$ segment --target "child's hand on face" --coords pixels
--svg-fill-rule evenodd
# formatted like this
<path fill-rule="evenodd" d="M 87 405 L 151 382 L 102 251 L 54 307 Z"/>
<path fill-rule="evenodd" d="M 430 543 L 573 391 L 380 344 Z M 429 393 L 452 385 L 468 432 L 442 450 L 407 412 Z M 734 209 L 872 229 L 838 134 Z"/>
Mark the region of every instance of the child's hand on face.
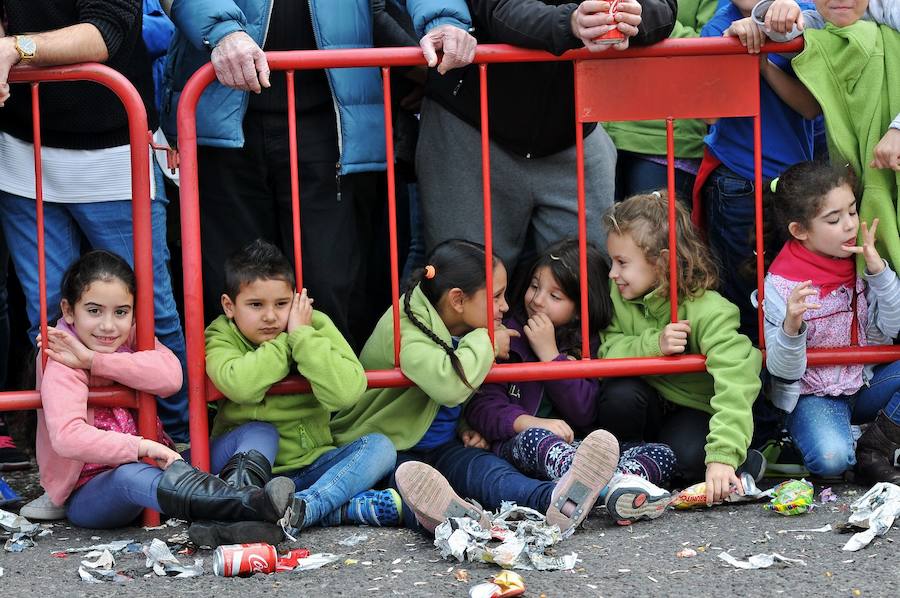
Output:
<path fill-rule="evenodd" d="M 687 345 L 687 338 L 690 333 L 690 325 L 688 320 L 679 320 L 678 322 L 669 324 L 664 327 L 659 339 L 660 352 L 665 356 L 679 354 L 685 352 Z"/>
<path fill-rule="evenodd" d="M 150 459 L 154 460 L 160 469 L 167 469 L 174 461 L 183 459 L 180 454 L 166 446 L 158 442 L 144 438 L 140 440 L 138 455 L 141 458 L 149 457 Z"/>
<path fill-rule="evenodd" d="M 733 36 L 737 37 L 743 46 L 747 48 L 749 54 L 758 54 L 766 38 L 765 33 L 759 27 L 749 16 L 735 21 L 723 32 L 723 36 Z"/>
<path fill-rule="evenodd" d="M 764 21 L 766 31 L 772 31 L 783 34 L 790 33 L 796 24 L 798 30 L 803 30 L 804 26 L 803 14 L 801 9 L 795 0 L 775 0 L 769 7 L 766 13 Z"/>
<path fill-rule="evenodd" d="M 312 319 L 312 305 L 314 300 L 308 297 L 306 288 L 303 288 L 301 293 L 294 293 L 288 318 L 287 331 L 289 333 L 302 326 L 306 326 L 311 325 Z"/>
<path fill-rule="evenodd" d="M 90 370 L 95 352 L 87 348 L 78 338 L 63 331 L 53 328 L 48 328 L 48 346 L 43 350 L 49 358 L 71 368 Z M 38 335 L 38 349 L 41 349 L 41 337 Z"/>
<path fill-rule="evenodd" d="M 460 431 L 459 436 L 461 441 L 466 448 L 474 448 L 489 449 L 489 444 L 479 432 L 471 429 Z"/>
<path fill-rule="evenodd" d="M 502 359 L 509 359 L 510 343 L 510 339 L 514 337 L 519 337 L 521 336 L 519 332 L 505 327 L 501 327 L 494 330 L 494 343 L 495 357 Z"/>
<path fill-rule="evenodd" d="M 527 323 L 524 327 L 524 333 L 533 351 L 542 362 L 547 362 L 555 360 L 560 353 L 556 341 L 554 325 L 547 315 L 539 313 L 528 319 Z"/>
<path fill-rule="evenodd" d="M 720 463 L 711 463 L 707 465 L 705 480 L 706 484 L 706 490 L 707 506 L 723 501 L 729 495 L 735 492 L 742 494 L 744 493 L 743 485 L 740 480 L 736 475 L 734 468 L 728 465 Z"/>
<path fill-rule="evenodd" d="M 818 291 L 812 288 L 812 282 L 807 280 L 794 287 L 788 299 L 785 318 L 782 327 L 785 333 L 791 336 L 795 336 L 799 333 L 802 323 L 803 315 L 810 309 L 819 309 L 822 305 L 818 303 L 806 303 L 806 297 L 818 295 Z"/>
<path fill-rule="evenodd" d="M 876 232 L 879 220 L 875 217 L 870 230 L 867 224 L 863 220 L 860 224 L 862 232 L 862 246 L 842 246 L 842 249 L 851 253 L 862 254 L 866 263 L 866 269 L 869 274 L 875 275 L 881 273 L 885 266 L 875 246 Z"/>

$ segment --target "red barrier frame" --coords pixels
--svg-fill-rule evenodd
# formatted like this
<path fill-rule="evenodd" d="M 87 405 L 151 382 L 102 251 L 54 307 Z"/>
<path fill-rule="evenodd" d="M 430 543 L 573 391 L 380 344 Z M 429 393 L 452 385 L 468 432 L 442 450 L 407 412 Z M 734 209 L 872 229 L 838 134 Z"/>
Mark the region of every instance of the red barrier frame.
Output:
<path fill-rule="evenodd" d="M 44 241 L 39 88 L 42 83 L 65 81 L 90 81 L 103 85 L 116 94 L 125 108 L 128 120 L 131 155 L 134 252 L 137 283 L 136 310 L 136 341 L 138 350 L 151 350 L 155 346 L 153 302 L 153 279 L 149 149 L 152 138 L 143 101 L 139 93 L 124 75 L 104 65 L 89 63 L 47 68 L 15 67 L 9 74 L 9 83 L 29 83 L 32 100 L 32 119 L 34 139 L 37 227 L 39 266 L 41 321 L 41 335 L 46 347 L 47 329 L 47 309 Z M 115 406 L 138 410 L 138 430 L 142 437 L 156 439 L 157 408 L 154 396 L 118 385 L 94 388 L 89 391 L 89 406 Z M 32 390 L 0 392 L 0 411 L 39 409 L 41 405 L 40 392 Z M 160 514 L 147 510 L 142 517 L 145 525 L 158 525 Z M 46 364 L 46 356 L 42 356 L 42 365 Z"/>
<path fill-rule="evenodd" d="M 581 377 L 632 376 L 696 372 L 705 370 L 705 358 L 699 355 L 613 359 L 592 359 L 588 348 L 586 286 L 587 277 L 582 124 L 602 120 L 666 119 L 669 157 L 668 184 L 670 195 L 674 197 L 673 119 L 746 115 L 755 119 L 756 217 L 761 222 L 761 155 L 759 109 L 759 56 L 750 56 L 735 38 L 671 39 L 648 47 L 596 53 L 583 49 L 556 56 L 543 51 L 522 49 L 506 45 L 481 45 L 476 51 L 481 87 L 482 150 L 487 296 L 492 297 L 491 229 L 487 81 L 488 64 L 515 62 L 573 61 L 575 71 L 577 168 L 582 291 L 583 360 L 575 361 L 494 365 L 485 381 L 527 381 Z M 178 132 L 181 172 L 181 210 L 184 271 L 185 315 L 193 465 L 209 469 L 207 402 L 222 397 L 205 375 L 196 119 L 197 105 L 204 90 L 216 77 L 209 63 L 197 71 L 184 87 L 178 106 Z M 390 96 L 390 67 L 425 64 L 419 48 L 385 48 L 381 49 L 267 52 L 269 68 L 288 71 L 289 106 L 293 101 L 293 71 L 303 69 L 381 67 L 385 105 L 392 302 L 395 338 L 393 369 L 366 372 L 369 387 L 401 387 L 413 385 L 399 370 L 399 287 L 397 263 L 396 212 Z M 900 359 L 900 347 L 851 347 L 808 351 L 808 365 L 843 363 L 879 363 Z M 308 392 L 310 384 L 296 376 L 271 387 L 272 394 Z M 670 235 L 672 290 L 672 318 L 676 320 L 675 235 Z M 294 246 L 298 290 L 302 285 L 300 266 L 299 219 L 295 214 Z M 766 44 L 763 52 L 790 52 L 802 49 L 801 39 L 787 44 Z M 763 281 L 761 227 L 758 226 L 757 245 L 759 265 L 758 282 L 761 302 Z M 291 161 L 296 162 L 296 128 L 289 126 Z M 299 206 L 299 181 L 292 169 L 293 207 Z M 674 202 L 670 206 L 670 231 L 674 231 Z M 713 78 L 709 64 L 717 61 L 718 76 Z M 488 300 L 488 321 L 493 321 L 492 301 Z M 694 86 L 683 83 L 686 73 L 693 79 Z"/>

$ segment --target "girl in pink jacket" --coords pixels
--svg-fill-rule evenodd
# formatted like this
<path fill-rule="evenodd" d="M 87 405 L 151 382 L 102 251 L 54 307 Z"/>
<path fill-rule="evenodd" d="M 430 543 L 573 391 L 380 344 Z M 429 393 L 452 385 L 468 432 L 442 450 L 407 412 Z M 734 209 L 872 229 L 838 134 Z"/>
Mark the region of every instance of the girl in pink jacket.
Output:
<path fill-rule="evenodd" d="M 218 526 L 204 525 L 206 545 L 227 541 L 280 541 L 282 531 L 275 523 L 286 517 L 292 525 L 294 482 L 282 477 L 271 479 L 271 465 L 277 450 L 278 432 L 268 424 L 252 422 L 218 438 L 211 448 L 212 469 L 221 473 L 219 478 L 193 468 L 174 449 L 157 421 L 160 442 L 139 436 L 133 411 L 119 407 L 89 407 L 87 403 L 89 388 L 117 383 L 139 391 L 167 397 L 182 386 L 182 374 L 178 358 L 157 340 L 153 350 L 135 351 L 133 329 L 135 277 L 131 267 L 120 256 L 104 251 L 91 251 L 72 264 L 63 279 L 60 306 L 63 316 L 49 332 L 45 352 L 49 358 L 39 382 L 43 409 L 38 412 L 37 454 L 41 483 L 54 504 L 65 505 L 67 516 L 74 525 L 92 528 L 109 528 L 127 525 L 146 507 L 181 519 L 229 521 Z"/>

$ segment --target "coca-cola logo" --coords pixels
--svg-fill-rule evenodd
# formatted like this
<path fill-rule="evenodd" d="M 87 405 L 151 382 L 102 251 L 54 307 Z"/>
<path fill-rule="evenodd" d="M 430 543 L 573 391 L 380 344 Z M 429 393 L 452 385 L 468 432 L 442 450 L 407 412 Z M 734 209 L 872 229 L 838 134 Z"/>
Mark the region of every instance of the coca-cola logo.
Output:
<path fill-rule="evenodd" d="M 259 555 L 255 554 L 250 554 L 248 557 L 248 563 L 250 567 L 250 571 L 255 572 L 266 572 L 269 566 L 268 561 L 263 557 Z"/>

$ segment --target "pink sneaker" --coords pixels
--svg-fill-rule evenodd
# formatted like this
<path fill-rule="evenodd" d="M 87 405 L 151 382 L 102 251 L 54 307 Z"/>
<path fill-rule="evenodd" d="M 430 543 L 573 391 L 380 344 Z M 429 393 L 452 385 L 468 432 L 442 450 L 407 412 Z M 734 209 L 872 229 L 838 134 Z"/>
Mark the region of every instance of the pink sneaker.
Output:
<path fill-rule="evenodd" d="M 484 510 L 461 498 L 455 493 L 447 480 L 436 469 L 424 463 L 412 461 L 401 464 L 396 470 L 395 477 L 398 489 L 403 500 L 412 510 L 420 524 L 433 534 L 436 527 L 451 517 L 470 517 L 486 529 L 490 529 L 490 517 Z"/>

